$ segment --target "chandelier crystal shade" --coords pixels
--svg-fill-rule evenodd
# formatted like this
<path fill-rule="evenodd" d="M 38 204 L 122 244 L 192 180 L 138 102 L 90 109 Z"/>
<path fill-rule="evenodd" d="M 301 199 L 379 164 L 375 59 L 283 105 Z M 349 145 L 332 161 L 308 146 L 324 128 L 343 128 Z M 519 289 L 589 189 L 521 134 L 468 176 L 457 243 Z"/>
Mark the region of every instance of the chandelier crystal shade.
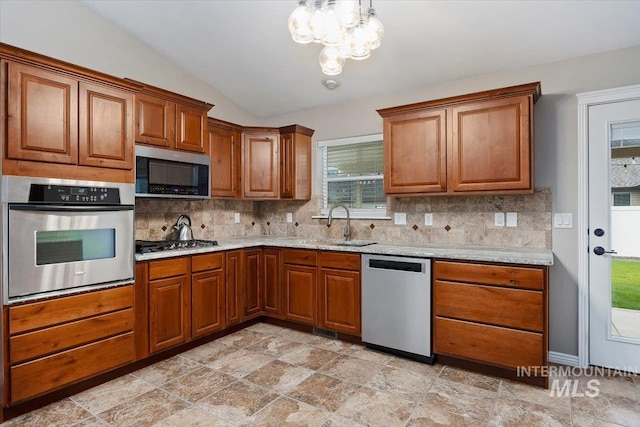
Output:
<path fill-rule="evenodd" d="M 347 0 L 299 0 L 298 5 L 291 14 L 288 21 L 288 27 L 293 40 L 299 44 L 321 43 L 325 46 L 321 51 L 319 59 L 323 73 L 329 75 L 337 75 L 341 73 L 346 59 L 363 60 L 368 58 L 373 50 L 380 46 L 384 35 L 384 28 L 377 16 L 371 0 L 368 8 L 362 6 L 361 1 Z"/>

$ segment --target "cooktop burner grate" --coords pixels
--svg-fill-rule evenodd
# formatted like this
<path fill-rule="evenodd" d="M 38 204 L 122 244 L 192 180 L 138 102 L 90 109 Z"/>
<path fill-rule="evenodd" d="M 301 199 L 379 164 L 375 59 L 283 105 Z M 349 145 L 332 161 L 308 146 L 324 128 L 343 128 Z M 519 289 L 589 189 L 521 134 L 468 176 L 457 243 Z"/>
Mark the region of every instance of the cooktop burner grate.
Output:
<path fill-rule="evenodd" d="M 135 249 L 136 253 L 143 253 L 158 252 L 170 250 L 207 247 L 210 247 L 218 245 L 218 241 L 200 240 L 189 240 L 185 241 L 175 240 L 153 241 L 136 240 L 135 245 Z"/>

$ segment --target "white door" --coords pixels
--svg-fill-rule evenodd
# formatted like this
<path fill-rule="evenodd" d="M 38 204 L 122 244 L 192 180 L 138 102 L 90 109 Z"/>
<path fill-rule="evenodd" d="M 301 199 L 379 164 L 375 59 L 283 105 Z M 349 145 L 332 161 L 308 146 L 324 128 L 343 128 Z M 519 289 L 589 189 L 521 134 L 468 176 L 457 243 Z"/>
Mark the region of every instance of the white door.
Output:
<path fill-rule="evenodd" d="M 589 106 L 588 122 L 589 166 L 589 331 L 589 364 L 640 373 L 640 100 L 625 101 Z"/>

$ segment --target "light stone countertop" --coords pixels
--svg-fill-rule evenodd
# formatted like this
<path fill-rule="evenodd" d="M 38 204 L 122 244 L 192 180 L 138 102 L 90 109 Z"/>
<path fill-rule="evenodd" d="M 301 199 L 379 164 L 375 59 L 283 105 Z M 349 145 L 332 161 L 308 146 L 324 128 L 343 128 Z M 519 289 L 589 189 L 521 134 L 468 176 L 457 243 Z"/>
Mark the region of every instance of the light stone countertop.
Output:
<path fill-rule="evenodd" d="M 328 250 L 366 254 L 372 254 L 415 257 L 420 258 L 435 258 L 457 260 L 482 261 L 490 262 L 549 266 L 553 265 L 553 254 L 551 250 L 539 249 L 495 248 L 467 246 L 414 245 L 407 243 L 396 243 L 384 242 L 362 247 L 336 245 L 338 240 L 318 238 L 304 238 L 258 236 L 254 237 L 244 237 L 218 240 L 219 245 L 212 247 L 189 249 L 183 249 L 135 255 L 136 261 L 145 261 L 173 257 L 261 246 L 305 249 Z"/>

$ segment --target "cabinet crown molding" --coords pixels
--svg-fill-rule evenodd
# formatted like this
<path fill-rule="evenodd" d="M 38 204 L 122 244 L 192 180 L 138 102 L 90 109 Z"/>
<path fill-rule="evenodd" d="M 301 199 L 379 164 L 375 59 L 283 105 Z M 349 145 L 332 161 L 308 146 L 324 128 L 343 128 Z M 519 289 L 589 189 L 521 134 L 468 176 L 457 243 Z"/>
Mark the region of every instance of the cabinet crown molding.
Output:
<path fill-rule="evenodd" d="M 433 107 L 441 107 L 464 103 L 473 101 L 482 100 L 494 99 L 515 96 L 527 96 L 532 95 L 534 104 L 541 94 L 541 85 L 539 81 L 531 83 L 490 90 L 433 100 L 382 109 L 377 110 L 378 114 L 383 118 L 397 114 L 403 114 L 409 112 L 422 110 Z"/>
<path fill-rule="evenodd" d="M 87 68 L 53 58 L 0 42 L 0 59 L 25 64 L 68 76 L 77 79 L 105 86 L 109 86 L 134 93 L 139 92 L 142 88 L 142 84 L 134 81 L 120 78 Z"/>
<path fill-rule="evenodd" d="M 173 102 L 203 111 L 208 111 L 215 106 L 214 105 L 206 102 L 189 97 L 154 86 L 129 78 L 125 78 L 124 80 L 140 86 L 140 93 L 153 96 L 168 101 Z"/>

